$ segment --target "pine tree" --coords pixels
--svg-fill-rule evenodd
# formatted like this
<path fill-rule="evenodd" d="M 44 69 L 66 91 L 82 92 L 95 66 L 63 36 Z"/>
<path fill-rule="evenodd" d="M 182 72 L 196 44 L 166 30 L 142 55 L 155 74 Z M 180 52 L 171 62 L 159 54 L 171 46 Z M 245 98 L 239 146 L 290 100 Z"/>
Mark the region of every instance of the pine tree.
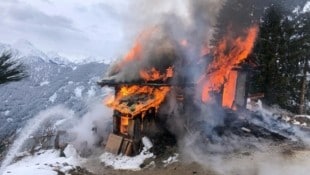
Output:
<path fill-rule="evenodd" d="M 277 88 L 274 86 L 276 82 L 274 81 L 278 81 L 282 84 L 280 80 L 276 78 L 279 76 L 278 68 L 279 56 L 280 40 L 280 34 L 282 33 L 281 24 L 281 20 L 282 16 L 281 13 L 277 7 L 272 6 L 266 11 L 266 15 L 262 19 L 262 23 L 260 27 L 260 32 L 258 37 L 256 46 L 254 50 L 254 54 L 257 59 L 260 66 L 260 72 L 259 76 L 256 81 L 260 86 L 261 90 L 265 93 L 265 97 L 266 101 L 272 104 L 278 101 L 276 98 L 280 98 L 280 96 L 274 94 Z"/>
<path fill-rule="evenodd" d="M 211 43 L 216 46 L 223 36 L 225 36 L 228 32 L 234 36 L 238 36 L 242 35 L 245 29 L 255 24 L 259 24 L 260 19 L 266 7 L 270 6 L 270 4 L 274 3 L 279 1 L 279 0 L 228 0 L 223 6 L 219 14 L 217 21 L 217 25 L 215 27 L 215 31 L 213 35 L 213 39 Z M 285 0 L 280 0 L 281 1 Z"/>
<path fill-rule="evenodd" d="M 299 114 L 303 114 L 307 112 L 306 106 L 306 102 L 309 101 L 309 84 L 310 82 L 307 76 L 310 74 L 310 23 L 309 18 L 310 20 L 310 12 L 300 12 L 297 16 L 294 21 L 295 21 L 296 34 L 295 35 L 292 39 L 296 47 L 294 48 L 295 52 L 294 56 L 298 59 L 298 64 L 300 68 L 300 72 L 298 72 L 298 76 L 297 78 L 299 81 L 297 89 L 300 89 L 296 92 L 298 92 L 299 98 L 298 100 L 299 104 L 298 112 Z"/>
<path fill-rule="evenodd" d="M 290 12 L 285 11 L 277 6 L 274 5 L 267 9 L 260 26 L 260 33 L 253 54 L 260 66 L 260 71 L 258 75 L 251 80 L 258 86 L 254 87 L 252 85 L 252 91 L 261 91 L 265 93 L 265 97 L 264 100 L 269 104 L 277 104 L 284 108 L 296 113 L 305 113 L 306 101 L 309 100 L 309 79 L 307 79 L 307 74 L 309 74 L 309 34 L 310 30 L 309 25 L 309 13 L 298 14 L 297 16 Z"/>
<path fill-rule="evenodd" d="M 12 60 L 12 56 L 9 54 L 2 54 L 2 56 L 0 56 L 0 84 L 2 84 L 14 81 L 18 81 L 26 77 L 27 76 L 24 70 L 25 70 L 24 66 L 21 64 L 17 62 Z"/>

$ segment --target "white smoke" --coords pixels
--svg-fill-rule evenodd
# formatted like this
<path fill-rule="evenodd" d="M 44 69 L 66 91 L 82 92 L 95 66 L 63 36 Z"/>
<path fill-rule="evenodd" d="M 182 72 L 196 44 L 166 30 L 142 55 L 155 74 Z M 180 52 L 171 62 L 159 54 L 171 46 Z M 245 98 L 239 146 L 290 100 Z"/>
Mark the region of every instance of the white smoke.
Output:
<path fill-rule="evenodd" d="M 27 123 L 24 127 L 19 133 L 19 134 L 10 148 L 6 156 L 1 165 L 0 170 L 0 175 L 6 166 L 7 166 L 13 161 L 17 153 L 19 153 L 23 147 L 26 141 L 36 132 L 43 127 L 44 127 L 44 123 L 49 121 L 50 120 L 56 121 L 59 120 L 66 120 L 74 118 L 75 114 L 72 110 L 66 108 L 63 106 L 59 105 L 47 109 L 40 112 L 35 116 L 27 122 Z"/>
<path fill-rule="evenodd" d="M 112 117 L 113 111 L 110 109 L 106 107 L 101 103 L 97 103 L 99 104 L 93 104 L 85 115 L 73 122 L 74 126 L 68 130 L 69 135 L 73 135 L 74 139 L 71 144 L 72 144 L 76 147 L 75 148 L 82 152 L 86 149 L 90 151 L 95 148 L 102 146 L 101 144 L 106 140 L 108 135 L 112 130 Z"/>

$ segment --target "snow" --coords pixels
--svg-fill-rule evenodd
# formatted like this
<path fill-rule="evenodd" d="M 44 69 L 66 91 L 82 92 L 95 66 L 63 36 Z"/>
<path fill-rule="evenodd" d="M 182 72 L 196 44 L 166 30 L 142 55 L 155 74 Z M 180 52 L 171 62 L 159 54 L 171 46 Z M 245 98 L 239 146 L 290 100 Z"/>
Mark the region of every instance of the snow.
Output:
<path fill-rule="evenodd" d="M 41 51 L 36 48 L 33 44 L 26 40 L 22 39 L 21 39 L 17 41 L 11 46 L 14 48 L 18 50 L 21 55 L 22 56 L 26 57 L 33 56 L 39 57 L 45 61 L 47 61 L 49 59 L 47 55 Z"/>
<path fill-rule="evenodd" d="M 87 93 L 88 97 L 94 97 L 96 93 L 95 88 L 96 87 L 92 86 L 91 87 L 88 91 Z"/>
<path fill-rule="evenodd" d="M 250 101 L 252 100 L 248 98 L 247 101 L 246 108 L 251 111 L 255 112 L 256 111 L 262 110 L 263 106 L 262 108 L 262 104 L 261 100 L 256 101 L 258 102 Z"/>
<path fill-rule="evenodd" d="M 82 93 L 84 89 L 84 87 L 82 86 L 78 86 L 80 87 L 76 87 L 74 91 L 76 97 L 81 98 L 82 97 Z"/>
<path fill-rule="evenodd" d="M 122 170 L 141 170 L 140 166 L 144 161 L 145 159 L 153 157 L 153 153 L 148 152 L 145 148 L 144 148 L 140 154 L 134 157 L 130 157 L 121 155 L 116 155 L 107 152 L 102 154 L 100 157 L 102 164 L 103 162 L 105 166 L 110 166 L 115 169 Z"/>
<path fill-rule="evenodd" d="M 54 93 L 49 99 L 50 102 L 54 103 L 57 97 L 57 93 Z"/>
<path fill-rule="evenodd" d="M 44 81 L 40 83 L 40 86 L 48 85 L 50 82 L 48 81 Z"/>
<path fill-rule="evenodd" d="M 50 51 L 49 53 L 48 51 L 46 55 L 50 58 L 49 59 L 58 64 L 62 64 L 67 65 L 71 64 L 71 63 L 68 58 L 66 58 L 60 55 L 56 52 L 54 51 Z"/>
<path fill-rule="evenodd" d="M 309 2 L 308 0 L 303 8 L 302 12 L 305 13 L 310 12 L 310 1 Z"/>
<path fill-rule="evenodd" d="M 80 158 L 76 151 L 73 147 L 72 145 L 68 145 L 64 151 L 65 152 L 67 152 L 66 157 L 60 157 L 60 151 L 51 149 L 52 150 L 43 150 L 38 152 L 34 155 L 27 156 L 5 168 L 4 172 L 3 170 L 3 175 L 23 175 L 27 174 L 36 175 L 55 175 L 59 174 L 54 170 L 57 170 L 66 173 L 70 170 L 73 169 L 80 164 L 84 162 L 84 159 Z"/>
<path fill-rule="evenodd" d="M 146 149 L 148 150 L 153 147 L 153 145 L 149 138 L 145 137 L 143 137 L 142 140 L 142 142 Z"/>
<path fill-rule="evenodd" d="M 71 145 L 69 145 L 65 148 L 64 153 L 67 158 L 73 158 L 71 157 L 76 158 L 78 157 L 78 155 L 77 150 Z"/>
<path fill-rule="evenodd" d="M 306 118 L 310 120 L 310 115 L 295 115 L 294 118 Z"/>
<path fill-rule="evenodd" d="M 175 153 L 174 154 L 174 155 L 169 157 L 168 159 L 162 161 L 165 165 L 164 164 L 165 167 L 173 163 L 178 162 L 178 160 L 179 154 Z"/>
<path fill-rule="evenodd" d="M 10 112 L 9 110 L 6 110 L 4 113 L 5 116 L 8 116 Z"/>
<path fill-rule="evenodd" d="M 120 170 L 134 170 L 136 171 L 141 170 L 140 164 L 141 165 L 147 158 L 151 158 L 154 156 L 153 153 L 149 152 L 149 150 L 150 146 L 154 146 L 153 145 L 148 138 L 144 137 L 143 141 L 142 142 L 144 145 L 143 149 L 140 154 L 134 157 L 130 157 L 121 155 L 115 155 L 111 153 L 106 152 L 101 155 L 100 158 L 102 163 L 106 166 L 112 167 L 112 168 Z"/>
<path fill-rule="evenodd" d="M 8 123 L 13 122 L 13 119 L 11 118 L 7 118 L 6 120 Z"/>
<path fill-rule="evenodd" d="M 300 10 L 300 6 L 298 6 L 292 11 L 294 14 L 298 14 Z"/>

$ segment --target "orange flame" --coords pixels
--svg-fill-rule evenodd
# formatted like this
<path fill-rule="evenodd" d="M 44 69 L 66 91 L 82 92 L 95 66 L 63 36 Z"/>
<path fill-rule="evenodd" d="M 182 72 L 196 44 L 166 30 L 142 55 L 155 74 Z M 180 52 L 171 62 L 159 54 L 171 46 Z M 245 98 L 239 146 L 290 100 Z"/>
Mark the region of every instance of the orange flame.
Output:
<path fill-rule="evenodd" d="M 140 86 L 135 85 L 131 86 L 127 86 L 123 85 L 117 93 L 113 101 L 109 100 L 106 100 L 106 105 L 122 113 L 123 114 L 127 114 L 133 117 L 151 108 L 155 108 L 158 109 L 159 105 L 163 102 L 166 96 L 166 95 L 170 90 L 170 88 L 165 86 L 160 87 Z M 133 100 L 135 101 L 130 101 Z"/>
<path fill-rule="evenodd" d="M 124 116 L 121 117 L 120 126 L 120 132 L 124 134 L 128 134 L 128 128 L 129 122 L 128 117 Z"/>
<path fill-rule="evenodd" d="M 208 66 L 206 75 L 202 78 L 203 82 L 202 95 L 202 101 L 207 102 L 211 100 L 210 93 L 211 91 L 220 92 L 221 88 L 228 78 L 230 72 L 233 67 L 239 64 L 246 59 L 251 52 L 255 42 L 258 30 L 258 26 L 253 26 L 247 30 L 247 34 L 245 38 L 243 37 L 239 37 L 234 40 L 229 37 L 225 37 L 219 44 L 216 48 L 214 54 L 215 58 L 212 63 Z"/>
<path fill-rule="evenodd" d="M 174 73 L 173 69 L 174 68 L 170 67 L 166 69 L 166 73 L 162 74 L 157 70 L 154 68 L 153 68 L 150 70 L 140 70 L 140 76 L 143 80 L 148 81 L 152 81 L 161 80 L 165 81 L 169 78 L 172 78 Z"/>
<path fill-rule="evenodd" d="M 151 36 L 157 29 L 156 27 L 153 27 L 142 32 L 138 37 L 134 43 L 132 47 L 128 52 L 114 67 L 112 72 L 115 73 L 119 72 L 122 67 L 123 67 L 130 62 L 141 59 L 141 57 L 143 49 L 143 45 Z"/>

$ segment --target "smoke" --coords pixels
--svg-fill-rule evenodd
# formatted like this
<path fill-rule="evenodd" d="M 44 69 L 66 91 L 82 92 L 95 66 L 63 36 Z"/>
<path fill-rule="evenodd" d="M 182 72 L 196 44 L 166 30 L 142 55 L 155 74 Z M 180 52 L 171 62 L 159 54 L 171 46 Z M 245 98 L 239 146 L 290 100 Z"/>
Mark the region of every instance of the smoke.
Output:
<path fill-rule="evenodd" d="M 53 132 L 51 136 L 48 147 L 53 147 L 54 139 L 55 139 L 52 135 L 54 135 L 59 131 L 65 131 L 65 135 L 60 135 L 62 144 L 67 143 L 73 144 L 82 156 L 88 156 L 97 148 L 101 146 L 100 144 L 105 142 L 109 133 L 112 131 L 112 110 L 107 108 L 102 104 L 97 102 L 93 102 L 87 114 L 79 118 L 75 112 L 61 105 L 51 107 L 38 113 L 37 115 L 30 119 L 20 132 L 12 145 L 9 149 L 7 154 L 0 167 L 0 174 L 15 158 L 18 153 L 32 148 L 42 144 L 43 143 L 33 143 L 33 139 L 39 138 L 46 134 L 46 130 Z"/>
<path fill-rule="evenodd" d="M 99 144 L 106 143 L 108 135 L 112 130 L 112 110 L 106 107 L 103 104 L 100 103 L 96 104 L 92 104 L 88 112 L 83 116 L 72 122 L 74 123 L 72 128 L 67 131 L 69 135 L 73 135 L 74 139 L 71 142 L 78 151 L 83 155 L 87 155 L 91 154 L 93 150 L 97 148 L 103 146 Z"/>
<path fill-rule="evenodd" d="M 187 65 L 191 68 L 191 64 L 197 64 L 201 55 L 202 50 L 209 46 L 209 41 L 212 34 L 213 28 L 216 24 L 216 19 L 224 0 L 213 0 L 179 1 L 175 0 L 171 1 L 167 1 L 161 0 L 153 2 L 139 0 L 128 4 L 131 10 L 129 16 L 125 19 L 131 19 L 124 23 L 127 35 L 134 35 L 127 38 L 134 43 L 128 53 L 124 55 L 122 59 L 117 61 L 114 67 L 112 67 L 108 75 L 112 77 L 117 81 L 121 82 L 128 81 L 136 81 L 140 79 L 139 70 L 155 68 L 162 73 L 170 66 L 175 68 L 176 71 L 189 77 L 197 74 L 195 68 L 189 69 L 186 73 L 182 66 Z M 180 46 L 183 41 L 184 47 Z"/>
<path fill-rule="evenodd" d="M 309 140 L 310 136 L 308 132 L 284 122 L 281 122 L 272 115 L 276 111 L 273 109 L 268 109 L 260 107 L 253 115 L 243 116 L 240 112 L 238 117 L 245 117 L 246 122 L 253 123 L 259 127 L 258 134 L 264 134 L 264 127 L 272 132 L 288 138 L 283 141 L 277 141 L 276 137 L 262 136 L 255 136 L 255 128 L 251 128 L 249 136 L 237 132 L 244 125 L 230 125 L 226 123 L 225 115 L 216 115 L 212 114 L 209 116 L 220 117 L 224 117 L 224 122 L 210 122 L 204 124 L 200 119 L 199 124 L 194 123 L 192 127 L 197 129 L 193 132 L 188 132 L 178 139 L 178 146 L 185 160 L 183 161 L 195 162 L 209 170 L 213 170 L 218 174 L 259 175 L 266 175 L 270 174 L 281 175 L 287 175 L 291 174 L 306 175 L 310 170 L 309 166 L 310 161 Z M 221 126 L 225 127 L 224 133 L 219 134 L 218 129 Z M 215 111 L 213 107 L 213 110 L 207 109 L 207 111 Z M 203 116 L 208 114 L 202 112 Z M 196 118 L 192 120 L 197 121 Z M 177 129 L 175 133 L 178 134 Z M 236 122 L 231 120 L 232 123 Z M 233 132 L 231 133 L 231 128 Z"/>
<path fill-rule="evenodd" d="M 45 129 L 44 126 L 45 126 L 47 122 L 61 120 L 68 120 L 74 118 L 75 115 L 73 111 L 66 108 L 63 106 L 59 105 L 47 109 L 40 112 L 38 114 L 28 121 L 24 128 L 20 131 L 18 136 L 8 151 L 8 152 L 0 167 L 0 175 L 6 166 L 7 166 L 13 161 L 17 153 L 19 153 L 26 145 L 29 138 L 34 135 L 40 130 Z"/>
<path fill-rule="evenodd" d="M 221 174 L 253 174 L 257 175 L 274 174 L 301 174 L 310 169 L 303 164 L 310 161 L 303 157 L 299 159 L 285 155 L 281 151 L 292 147 L 281 146 L 277 151 L 272 145 L 281 143 L 275 142 L 271 139 L 282 139 L 282 136 L 292 139 L 288 142 L 301 140 L 306 146 L 308 142 L 308 136 L 298 129 L 290 127 L 275 120 L 271 120 L 269 114 L 261 114 L 255 117 L 250 114 L 244 116 L 236 116 L 236 114 L 229 114 L 217 103 L 205 105 L 196 97 L 197 89 L 189 88 L 185 90 L 183 103 L 177 100 L 178 88 L 172 89 L 165 103 L 161 107 L 159 113 L 167 118 L 167 129 L 177 136 L 179 149 L 183 156 L 208 168 L 212 169 Z M 209 0 L 167 1 L 161 0 L 153 2 L 138 0 L 130 4 L 130 20 L 124 25 L 132 35 L 128 40 L 134 41 L 134 37 L 141 29 L 145 29 L 135 41 L 131 50 L 110 71 L 111 78 L 119 82 L 140 81 L 139 70 L 148 70 L 154 67 L 162 73 L 170 66 L 173 66 L 177 75 L 174 75 L 174 81 L 179 83 L 186 82 L 197 82 L 197 75 L 202 75 L 208 59 L 201 60 L 203 49 L 208 47 L 213 33 L 213 28 L 217 23 L 217 18 L 225 0 Z M 250 20 L 244 25 L 238 25 L 243 16 L 236 16 L 236 24 L 232 27 L 233 33 L 238 34 L 243 33 L 244 26 L 248 26 L 254 22 Z M 235 15 L 231 11 L 224 14 L 230 16 Z M 242 126 L 254 127 L 249 129 Z M 261 137 L 256 135 L 262 133 Z M 244 120 L 238 120 L 243 117 Z M 288 167 L 281 168 L 284 165 Z"/>
<path fill-rule="evenodd" d="M 277 175 L 289 175 L 293 174 L 304 175 L 308 174 L 310 167 L 308 166 L 310 162 L 310 157 L 309 159 L 310 151 L 291 150 L 288 148 L 286 149 L 280 146 L 261 147 L 259 151 L 254 152 L 249 150 L 249 152 L 245 151 L 241 153 L 235 153 L 223 155 L 205 154 L 207 153 L 203 152 L 194 145 L 187 145 L 192 148 L 184 148 L 183 153 L 183 157 L 187 157 L 184 161 L 192 162 L 191 161 L 197 162 L 207 169 L 212 170 L 216 172 L 215 174 L 224 175 L 228 174 L 235 175 L 270 175 L 268 174 Z"/>

